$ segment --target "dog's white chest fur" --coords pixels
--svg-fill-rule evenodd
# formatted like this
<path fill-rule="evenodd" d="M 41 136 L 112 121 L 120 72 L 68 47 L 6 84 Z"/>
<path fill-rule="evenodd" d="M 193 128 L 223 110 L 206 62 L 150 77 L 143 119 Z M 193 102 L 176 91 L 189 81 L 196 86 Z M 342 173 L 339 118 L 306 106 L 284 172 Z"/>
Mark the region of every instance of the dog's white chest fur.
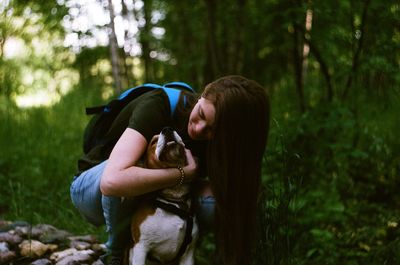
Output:
<path fill-rule="evenodd" d="M 140 237 L 139 242 L 135 242 L 135 245 L 131 248 L 129 262 L 132 265 L 142 265 L 146 264 L 146 259 L 147 255 L 151 255 L 154 258 L 165 263 L 173 260 L 177 255 L 185 237 L 187 222 L 176 215 L 159 208 L 157 208 L 154 214 L 147 217 L 140 225 Z M 198 228 L 194 217 L 192 233 L 192 242 L 187 247 L 186 251 L 181 258 L 179 264 L 189 265 L 194 264 L 194 259 L 193 254 L 195 242 L 198 234 Z"/>

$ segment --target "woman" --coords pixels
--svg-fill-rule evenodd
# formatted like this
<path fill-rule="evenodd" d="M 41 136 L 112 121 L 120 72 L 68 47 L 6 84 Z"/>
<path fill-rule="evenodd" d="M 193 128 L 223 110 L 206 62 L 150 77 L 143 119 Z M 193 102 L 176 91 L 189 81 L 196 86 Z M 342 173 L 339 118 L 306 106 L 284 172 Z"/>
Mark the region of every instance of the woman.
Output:
<path fill-rule="evenodd" d="M 71 197 L 78 210 L 91 222 L 99 225 L 105 222 L 109 233 L 107 245 L 111 253 L 110 257 L 118 257 L 123 247 L 127 216 L 131 214 L 127 209 L 132 209 L 132 201 L 129 206 L 121 202 L 120 197 L 139 197 L 154 191 L 177 184 L 181 178 L 181 173 L 177 168 L 161 169 L 146 169 L 135 166 L 145 152 L 148 143 L 153 135 L 159 133 L 164 126 L 173 126 L 185 141 L 188 165 L 183 168 L 186 182 L 194 180 L 197 174 L 208 176 L 210 183 L 209 188 L 202 189 L 202 196 L 199 213 L 200 217 L 205 215 L 209 222 L 211 218 L 206 216 L 211 211 L 216 236 L 217 264 L 247 264 L 251 262 L 252 250 L 255 239 L 255 226 L 257 203 L 261 179 L 262 160 L 267 140 L 269 125 L 269 101 L 266 92 L 258 83 L 240 76 L 225 76 L 207 85 L 203 93 L 193 107 L 181 105 L 181 111 L 171 119 L 165 97 L 162 92 L 155 92 L 150 95 L 141 96 L 128 105 L 117 118 L 109 132 L 111 136 L 115 135 L 116 143 L 98 148 L 79 161 L 81 165 L 86 165 L 88 169 L 75 178 L 71 186 Z M 118 264 L 118 258 L 114 258 L 114 264 Z M 213 200 L 212 194 L 215 198 L 215 211 Z M 101 160 L 105 161 L 93 167 Z"/>

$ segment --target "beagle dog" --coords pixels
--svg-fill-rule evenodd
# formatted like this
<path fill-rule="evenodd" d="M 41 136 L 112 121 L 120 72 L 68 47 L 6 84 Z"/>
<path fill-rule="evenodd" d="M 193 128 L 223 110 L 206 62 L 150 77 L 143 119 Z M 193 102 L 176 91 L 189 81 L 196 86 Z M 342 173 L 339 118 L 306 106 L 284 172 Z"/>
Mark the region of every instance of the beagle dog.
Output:
<path fill-rule="evenodd" d="M 147 201 L 133 213 L 131 224 L 131 235 L 133 240 L 133 244 L 129 250 L 129 265 L 161 264 L 171 264 L 190 265 L 194 264 L 194 249 L 198 234 L 198 228 L 196 220 L 191 211 L 190 185 L 185 183 L 180 183 L 173 187 L 164 189 L 158 192 L 157 197 L 152 201 Z M 171 127 L 165 127 L 160 134 L 153 137 L 148 147 L 144 163 L 147 168 L 161 168 L 182 167 L 187 164 L 184 144 L 180 136 Z"/>

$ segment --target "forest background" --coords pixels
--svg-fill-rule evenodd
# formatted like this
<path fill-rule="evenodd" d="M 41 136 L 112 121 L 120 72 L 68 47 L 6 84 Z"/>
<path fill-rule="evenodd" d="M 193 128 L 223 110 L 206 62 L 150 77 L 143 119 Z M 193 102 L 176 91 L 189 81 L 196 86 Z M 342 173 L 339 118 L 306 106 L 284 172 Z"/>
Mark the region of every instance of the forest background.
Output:
<path fill-rule="evenodd" d="M 400 3 L 396 0 L 377 1 L 367 0 L 314 1 L 310 0 L 219 0 L 186 1 L 132 0 L 76 0 L 38 1 L 2 0 L 0 7 L 0 219 L 28 221 L 33 224 L 48 223 L 79 234 L 93 233 L 103 237 L 104 233 L 84 222 L 70 202 L 69 184 L 76 169 L 76 160 L 80 157 L 83 131 L 89 118 L 84 113 L 85 107 L 106 102 L 122 90 L 145 82 L 162 83 L 173 81 L 186 81 L 199 91 L 210 81 L 227 74 L 240 74 L 256 80 L 269 89 L 272 105 L 272 116 L 268 147 L 265 154 L 263 181 L 265 187 L 260 207 L 260 230 L 255 264 L 400 264 L 400 142 L 398 138 L 400 115 Z M 211 235 L 203 240 L 196 256 L 197 264 L 208 264 L 214 247 Z"/>

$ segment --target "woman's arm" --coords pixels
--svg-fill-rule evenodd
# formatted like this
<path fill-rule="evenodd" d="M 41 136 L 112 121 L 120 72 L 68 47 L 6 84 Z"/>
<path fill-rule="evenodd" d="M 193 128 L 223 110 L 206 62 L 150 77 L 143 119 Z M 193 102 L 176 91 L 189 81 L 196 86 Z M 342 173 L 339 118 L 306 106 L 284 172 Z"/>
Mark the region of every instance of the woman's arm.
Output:
<path fill-rule="evenodd" d="M 148 169 L 135 166 L 147 149 L 147 142 L 144 136 L 134 129 L 127 128 L 114 147 L 112 151 L 102 176 L 100 187 L 101 191 L 104 195 L 122 197 L 136 196 L 164 188 L 172 186 L 178 183 L 180 178 L 180 172 L 177 168 L 159 169 Z M 197 166 L 190 151 L 186 150 L 188 165 L 183 168 L 185 173 L 185 181 L 189 181 L 194 177 Z"/>

